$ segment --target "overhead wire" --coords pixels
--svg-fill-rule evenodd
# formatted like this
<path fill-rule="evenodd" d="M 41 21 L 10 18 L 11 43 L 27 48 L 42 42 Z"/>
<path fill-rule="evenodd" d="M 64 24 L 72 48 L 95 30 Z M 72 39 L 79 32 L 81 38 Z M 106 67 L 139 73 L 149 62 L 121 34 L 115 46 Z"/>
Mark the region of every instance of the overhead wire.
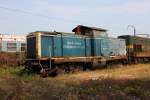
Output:
<path fill-rule="evenodd" d="M 0 5 L 0 9 L 2 9 L 14 12 L 22 13 L 34 16 L 36 16 L 44 18 L 51 20 L 54 20 L 59 21 L 57 20 L 70 23 L 88 23 L 86 22 L 85 22 L 77 20 L 72 20 L 61 18 L 56 17 L 52 17 L 38 13 L 35 13 L 31 12 L 18 9 L 12 8 L 7 7 L 3 6 Z"/>

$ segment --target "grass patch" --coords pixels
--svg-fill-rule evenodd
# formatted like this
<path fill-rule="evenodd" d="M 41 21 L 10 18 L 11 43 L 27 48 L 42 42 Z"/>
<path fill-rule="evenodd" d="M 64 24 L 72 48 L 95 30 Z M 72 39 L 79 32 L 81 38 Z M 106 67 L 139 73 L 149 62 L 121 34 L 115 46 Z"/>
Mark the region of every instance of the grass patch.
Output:
<path fill-rule="evenodd" d="M 100 70 L 93 71 L 81 72 L 73 74 L 68 74 L 53 78 L 50 77 L 46 78 L 42 78 L 38 75 L 24 70 L 23 67 L 15 67 L 17 68 L 5 67 L 1 69 L 0 70 L 0 100 L 61 100 L 114 100 L 149 100 L 150 98 L 150 65 L 148 64 L 141 64 L 137 65 L 127 66 L 116 68 L 112 68 Z"/>
<path fill-rule="evenodd" d="M 25 55 L 25 53 L 23 52 L 9 52 L 11 53 L 7 52 L 0 52 L 0 67 L 7 66 L 15 67 L 24 63 Z"/>
<path fill-rule="evenodd" d="M 27 70 L 25 70 L 24 66 L 15 67 L 5 66 L 1 68 L 0 69 L 0 78 L 5 80 L 9 79 L 7 80 L 11 79 L 16 78 L 23 80 L 35 80 L 33 79 L 40 76 L 31 71 Z"/>

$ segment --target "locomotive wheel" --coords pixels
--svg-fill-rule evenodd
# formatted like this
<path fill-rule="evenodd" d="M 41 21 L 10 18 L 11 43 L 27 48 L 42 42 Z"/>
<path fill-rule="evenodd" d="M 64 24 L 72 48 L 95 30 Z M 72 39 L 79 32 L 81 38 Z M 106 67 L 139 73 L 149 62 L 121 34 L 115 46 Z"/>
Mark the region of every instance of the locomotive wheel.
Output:
<path fill-rule="evenodd" d="M 75 73 L 78 72 L 83 71 L 83 67 L 79 65 L 77 67 L 76 65 L 74 71 Z"/>
<path fill-rule="evenodd" d="M 65 70 L 64 67 L 59 67 L 58 69 L 57 67 L 56 74 L 57 76 L 65 74 Z"/>
<path fill-rule="evenodd" d="M 52 68 L 54 69 L 41 69 L 40 72 L 40 76 L 43 77 L 48 77 L 49 76 L 53 77 L 57 76 L 57 68 Z"/>
<path fill-rule="evenodd" d="M 41 69 L 40 72 L 40 76 L 43 77 L 48 77 L 48 73 L 44 70 L 46 69 Z"/>

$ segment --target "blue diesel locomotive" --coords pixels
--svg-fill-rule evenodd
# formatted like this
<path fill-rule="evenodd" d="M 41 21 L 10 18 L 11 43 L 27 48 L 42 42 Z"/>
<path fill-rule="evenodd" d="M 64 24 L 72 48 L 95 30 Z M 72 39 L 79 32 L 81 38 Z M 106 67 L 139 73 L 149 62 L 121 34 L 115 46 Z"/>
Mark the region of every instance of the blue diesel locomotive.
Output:
<path fill-rule="evenodd" d="M 92 69 L 99 68 L 111 63 L 126 63 L 128 59 L 126 55 L 126 43 L 124 39 L 110 38 L 108 37 L 106 29 L 91 27 L 80 25 L 73 29 L 73 33 L 53 32 L 38 31 L 34 32 L 31 33 L 27 35 L 27 55 L 26 64 L 29 69 L 35 69 L 41 72 L 42 73 L 55 73 L 68 72 L 72 72 L 78 70 L 85 70 L 88 68 Z"/>

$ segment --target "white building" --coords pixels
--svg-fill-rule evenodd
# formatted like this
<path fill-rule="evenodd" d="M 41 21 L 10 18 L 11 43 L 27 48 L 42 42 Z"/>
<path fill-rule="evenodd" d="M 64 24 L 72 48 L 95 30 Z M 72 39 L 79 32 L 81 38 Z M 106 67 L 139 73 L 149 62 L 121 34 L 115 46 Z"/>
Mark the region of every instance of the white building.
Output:
<path fill-rule="evenodd" d="M 20 52 L 25 51 L 26 45 L 26 37 L 24 36 L 19 35 L 5 34 L 0 34 L 0 52 Z"/>

